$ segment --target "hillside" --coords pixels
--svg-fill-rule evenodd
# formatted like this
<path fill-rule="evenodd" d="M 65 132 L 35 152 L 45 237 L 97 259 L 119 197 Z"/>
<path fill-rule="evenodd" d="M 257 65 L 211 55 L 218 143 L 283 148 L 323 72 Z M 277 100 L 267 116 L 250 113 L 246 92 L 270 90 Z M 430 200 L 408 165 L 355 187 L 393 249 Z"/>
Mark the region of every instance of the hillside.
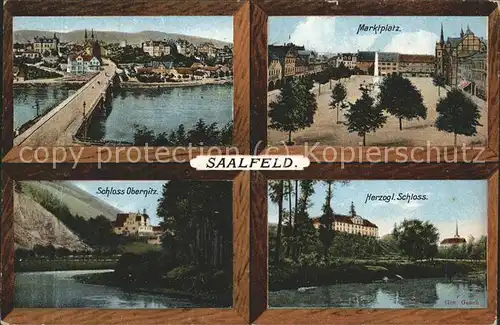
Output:
<path fill-rule="evenodd" d="M 167 33 L 156 31 L 143 31 L 135 33 L 130 33 L 110 31 L 98 31 L 94 30 L 94 34 L 98 40 L 108 43 L 118 43 L 122 41 L 127 41 L 128 44 L 139 44 L 147 40 L 158 40 L 182 38 L 187 40 L 197 46 L 201 43 L 206 42 L 212 42 L 217 47 L 222 47 L 231 44 L 232 40 L 228 42 L 194 36 L 171 33 Z M 17 30 L 13 32 L 14 42 L 20 42 L 22 43 L 32 41 L 35 36 L 53 37 L 54 32 L 52 31 L 28 30 Z M 76 31 L 64 32 L 66 33 L 57 32 L 56 35 L 60 38 L 61 42 L 82 42 L 84 38 L 84 30 L 74 30 Z"/>
<path fill-rule="evenodd" d="M 71 182 L 65 181 L 52 182 L 48 181 L 32 181 L 28 182 L 21 182 L 22 184 L 26 184 L 28 189 L 30 187 L 49 192 L 58 198 L 67 205 L 70 211 L 73 215 L 77 214 L 87 219 L 102 215 L 108 219 L 114 221 L 117 214 L 122 212 L 104 201 L 94 196 L 72 184 Z"/>
<path fill-rule="evenodd" d="M 92 251 L 92 249 L 87 245 L 84 242 L 53 215 L 25 194 L 15 191 L 14 196 L 14 232 L 15 246 L 27 249 L 31 249 L 36 245 L 47 246 L 51 244 L 57 248 L 64 247 L 73 251 Z"/>

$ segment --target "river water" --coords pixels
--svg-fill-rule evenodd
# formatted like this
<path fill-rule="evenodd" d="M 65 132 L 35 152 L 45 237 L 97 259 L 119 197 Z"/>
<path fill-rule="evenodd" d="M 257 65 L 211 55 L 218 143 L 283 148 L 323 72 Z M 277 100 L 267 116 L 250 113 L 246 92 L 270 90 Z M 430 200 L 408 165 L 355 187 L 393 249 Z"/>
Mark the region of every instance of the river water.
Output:
<path fill-rule="evenodd" d="M 43 87 L 30 87 L 22 88 L 14 87 L 13 92 L 14 130 L 35 117 L 36 117 L 37 112 L 36 108 L 38 104 L 40 114 L 56 106 L 75 92 L 78 87 L 67 87 L 59 85 L 50 85 Z"/>
<path fill-rule="evenodd" d="M 227 85 L 209 85 L 185 87 L 166 88 L 120 89 L 115 91 L 111 105 L 111 110 L 107 117 L 94 118 L 87 135 L 93 140 L 102 141 L 133 142 L 135 129 L 134 124 L 145 126 L 156 133 L 169 132 L 177 128 L 180 124 L 184 124 L 186 131 L 191 129 L 198 120 L 202 119 L 207 123 L 217 123 L 220 128 L 233 120 L 233 85 Z"/>
<path fill-rule="evenodd" d="M 295 307 L 299 308 L 318 307 L 359 308 L 448 308 L 460 309 L 486 308 L 487 294 L 485 285 L 480 283 L 473 283 L 472 281 L 455 279 L 451 281 L 444 279 L 433 278 L 429 279 L 406 279 L 400 282 L 386 283 L 373 283 L 365 284 L 359 283 L 337 284 L 329 286 L 324 286 L 302 290 L 282 290 L 269 293 L 269 307 Z"/>
<path fill-rule="evenodd" d="M 108 308 L 129 309 L 140 308 L 144 309 L 165 308 L 190 308 L 199 306 L 187 299 L 176 297 L 170 297 L 165 295 L 142 293 L 128 293 L 118 288 L 100 285 L 83 284 L 72 278 L 75 275 L 111 272 L 114 270 L 99 270 L 87 271 L 61 271 L 39 272 L 26 272 L 16 273 L 15 280 L 15 308 Z"/>

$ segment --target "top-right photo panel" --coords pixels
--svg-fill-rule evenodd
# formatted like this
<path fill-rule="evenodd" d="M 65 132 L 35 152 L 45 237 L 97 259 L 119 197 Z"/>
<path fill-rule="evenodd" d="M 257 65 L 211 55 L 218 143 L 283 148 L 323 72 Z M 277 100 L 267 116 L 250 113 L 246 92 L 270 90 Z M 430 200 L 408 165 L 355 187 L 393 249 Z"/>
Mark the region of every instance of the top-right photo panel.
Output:
<path fill-rule="evenodd" d="M 269 17 L 268 52 L 268 145 L 298 145 L 313 144 L 339 146 L 391 146 L 404 147 L 427 146 L 487 146 L 487 96 L 488 90 L 487 17 L 317 17 Z"/>

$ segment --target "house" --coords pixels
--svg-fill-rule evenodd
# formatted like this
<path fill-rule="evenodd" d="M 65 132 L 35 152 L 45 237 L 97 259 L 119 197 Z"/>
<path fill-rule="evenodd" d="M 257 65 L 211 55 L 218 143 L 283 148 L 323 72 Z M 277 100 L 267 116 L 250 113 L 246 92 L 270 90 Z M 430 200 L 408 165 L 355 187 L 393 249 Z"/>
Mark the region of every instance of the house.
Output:
<path fill-rule="evenodd" d="M 379 75 L 382 76 L 390 75 L 394 73 L 399 73 L 399 53 L 389 52 L 379 52 L 378 55 L 378 61 Z"/>
<path fill-rule="evenodd" d="M 334 214 L 332 228 L 335 231 L 365 236 L 378 237 L 378 228 L 376 225 L 369 221 L 356 214 L 353 202 L 351 202 L 351 208 L 350 215 L 346 215 Z M 319 229 L 320 225 L 319 217 L 313 219 L 313 224 L 314 228 Z"/>
<path fill-rule="evenodd" d="M 414 55 L 400 54 L 399 59 L 399 73 L 405 77 L 430 77 L 434 74 L 435 58 L 433 55 Z"/>
<path fill-rule="evenodd" d="M 297 52 L 297 56 L 303 60 L 308 64 L 312 64 L 316 62 L 317 56 L 315 52 L 314 51 L 302 50 L 298 50 Z"/>
<path fill-rule="evenodd" d="M 171 51 L 171 48 L 168 42 L 160 41 L 146 41 L 141 44 L 143 52 L 147 53 L 152 57 L 159 57 L 167 55 L 170 55 Z"/>
<path fill-rule="evenodd" d="M 207 42 L 200 44 L 198 48 L 198 52 L 201 53 L 205 54 L 208 57 L 216 57 L 216 47 L 210 42 Z"/>
<path fill-rule="evenodd" d="M 356 64 L 356 68 L 360 70 L 363 74 L 373 74 L 373 71 L 375 59 L 375 52 L 371 51 L 359 51 L 356 56 L 357 60 Z"/>
<path fill-rule="evenodd" d="M 355 53 L 339 53 L 335 59 L 335 66 L 338 67 L 342 64 L 346 67 L 350 69 L 354 69 L 356 67 L 357 61 L 357 54 Z"/>
<path fill-rule="evenodd" d="M 486 39 L 475 35 L 467 25 L 466 33 L 461 29 L 459 37 L 448 37 L 445 42 L 443 25 L 441 25 L 441 31 L 440 40 L 436 42 L 435 49 L 435 74 L 442 74 L 445 78 L 445 83 L 453 88 L 459 87 L 460 82 L 459 67 L 464 60 L 477 53 L 487 53 Z"/>
<path fill-rule="evenodd" d="M 153 227 L 150 225 L 149 218 L 145 211 L 142 213 L 121 213 L 117 214 L 117 218 L 113 225 L 113 230 L 115 234 L 127 236 L 131 236 L 150 237 L 154 235 Z"/>
<path fill-rule="evenodd" d="M 55 51 L 57 52 L 58 47 L 59 43 L 59 38 L 56 37 L 56 33 L 55 32 L 52 38 L 46 37 L 34 37 L 33 45 L 34 49 L 34 51 L 41 53 L 48 51 L 50 52 Z"/>
<path fill-rule="evenodd" d="M 176 48 L 178 53 L 187 57 L 191 57 L 195 55 L 196 53 L 196 47 L 188 41 L 184 39 L 179 39 L 175 42 Z"/>
<path fill-rule="evenodd" d="M 458 221 L 456 224 L 456 232 L 454 237 L 447 238 L 443 239 L 440 243 L 440 247 L 453 247 L 451 246 L 466 244 L 466 240 L 463 238 L 459 236 L 458 229 Z"/>
<path fill-rule="evenodd" d="M 78 75 L 97 72 L 100 71 L 101 64 L 99 59 L 97 57 L 84 54 L 70 54 L 68 57 L 66 72 Z"/>
<path fill-rule="evenodd" d="M 297 46 L 292 43 L 281 45 L 270 45 L 268 48 L 269 51 L 273 52 L 278 59 L 282 67 L 282 83 L 285 83 L 296 75 L 296 62 L 298 55 L 298 51 L 304 50 L 304 46 Z"/>
<path fill-rule="evenodd" d="M 479 52 L 463 58 L 459 61 L 458 72 L 459 82 L 458 87 L 464 91 L 483 100 L 486 100 L 487 84 L 487 55 L 483 52 Z"/>
<path fill-rule="evenodd" d="M 39 52 L 31 51 L 26 51 L 21 54 L 21 55 L 23 58 L 34 59 L 39 59 L 41 58 L 41 54 Z"/>

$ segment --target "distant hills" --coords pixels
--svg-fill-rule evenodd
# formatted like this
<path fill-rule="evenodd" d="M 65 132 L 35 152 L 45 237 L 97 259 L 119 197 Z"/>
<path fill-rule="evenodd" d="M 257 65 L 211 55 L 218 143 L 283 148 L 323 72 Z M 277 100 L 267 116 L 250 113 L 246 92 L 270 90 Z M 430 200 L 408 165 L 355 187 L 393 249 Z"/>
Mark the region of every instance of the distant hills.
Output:
<path fill-rule="evenodd" d="M 173 39 L 175 40 L 179 38 L 185 39 L 196 46 L 204 42 L 212 42 L 217 47 L 222 47 L 230 44 L 233 42 L 224 42 L 222 41 L 194 36 L 154 31 L 143 31 L 135 33 L 130 33 L 111 31 L 98 31 L 94 30 L 94 34 L 97 39 L 109 43 L 117 43 L 125 41 L 129 44 L 139 44 L 148 40 L 157 40 Z M 13 32 L 14 42 L 24 43 L 33 40 L 34 37 L 53 37 L 55 31 L 25 30 L 18 30 Z M 83 42 L 84 38 L 84 30 L 77 30 L 63 33 L 60 32 L 56 32 L 56 36 L 63 42 Z M 88 30 L 88 37 L 90 37 L 91 30 Z"/>

